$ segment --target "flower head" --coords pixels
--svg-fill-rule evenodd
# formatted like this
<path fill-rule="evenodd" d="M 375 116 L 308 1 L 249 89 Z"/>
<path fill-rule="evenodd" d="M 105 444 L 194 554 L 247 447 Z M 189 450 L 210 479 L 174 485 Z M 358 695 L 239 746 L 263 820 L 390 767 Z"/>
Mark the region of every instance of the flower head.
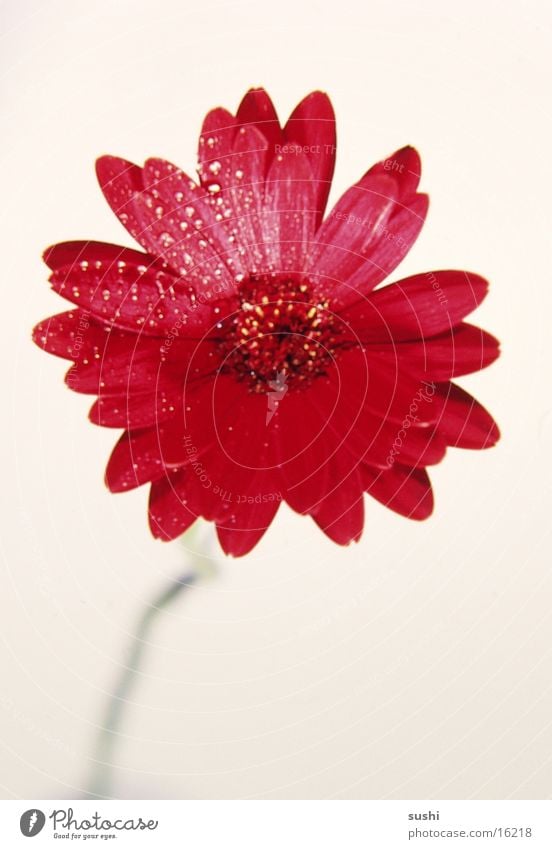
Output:
<path fill-rule="evenodd" d="M 433 497 L 426 467 L 441 461 L 448 446 L 484 449 L 498 440 L 498 428 L 483 407 L 450 379 L 485 367 L 499 355 L 496 339 L 463 320 L 485 297 L 488 283 L 476 274 L 451 270 L 423 273 L 380 287 L 415 242 L 427 212 L 427 196 L 417 192 L 421 164 L 416 150 L 407 146 L 370 169 L 324 216 L 335 160 L 335 120 L 329 97 L 317 91 L 302 100 L 283 128 L 265 90 L 248 91 L 235 116 L 220 107 L 208 113 L 199 139 L 199 182 L 168 162 L 152 158 L 142 167 L 109 155 L 99 159 L 96 172 L 106 200 L 142 250 L 91 241 L 65 242 L 46 251 L 53 289 L 73 304 L 72 309 L 39 323 L 33 338 L 44 350 L 73 361 L 66 380 L 72 390 L 97 395 L 89 416 L 94 423 L 124 430 L 108 462 L 106 481 L 113 493 L 150 483 L 149 521 L 154 536 L 167 540 L 180 535 L 200 516 L 215 523 L 223 550 L 236 556 L 249 552 L 270 525 L 282 501 L 312 518 L 330 538 L 342 545 L 361 537 L 365 491 L 399 514 L 420 520 L 432 513 Z"/>

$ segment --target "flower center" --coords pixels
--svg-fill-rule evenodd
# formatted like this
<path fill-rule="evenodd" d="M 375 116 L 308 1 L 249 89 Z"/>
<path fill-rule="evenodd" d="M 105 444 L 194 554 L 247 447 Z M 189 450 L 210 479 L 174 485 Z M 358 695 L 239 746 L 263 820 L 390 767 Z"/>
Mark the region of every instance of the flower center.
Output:
<path fill-rule="evenodd" d="M 288 380 L 293 386 L 308 385 L 314 377 L 325 373 L 333 358 L 336 336 L 333 315 L 328 311 L 329 301 L 316 301 L 312 294 L 312 288 L 307 281 L 290 279 L 290 276 L 274 275 L 251 275 L 241 282 L 238 292 L 239 306 L 231 321 L 231 327 L 223 343 L 224 371 L 231 371 L 241 380 L 248 380 L 253 392 L 265 392 L 274 380 Z"/>

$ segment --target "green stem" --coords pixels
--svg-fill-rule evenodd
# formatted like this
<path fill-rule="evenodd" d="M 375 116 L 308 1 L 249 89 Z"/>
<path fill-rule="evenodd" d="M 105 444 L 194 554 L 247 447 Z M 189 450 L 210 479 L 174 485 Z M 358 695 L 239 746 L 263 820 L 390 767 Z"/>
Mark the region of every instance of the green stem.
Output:
<path fill-rule="evenodd" d="M 125 711 L 132 690 L 136 684 L 149 643 L 149 636 L 158 618 L 169 605 L 202 576 L 207 576 L 213 570 L 205 569 L 205 561 L 199 552 L 187 550 L 192 559 L 192 568 L 177 579 L 171 580 L 170 584 L 156 596 L 139 617 L 127 650 L 126 659 L 122 664 L 112 692 L 110 693 L 103 720 L 100 725 L 92 760 L 93 766 L 92 773 L 85 792 L 85 798 L 112 798 L 114 755 L 121 733 Z M 182 538 L 185 543 L 190 544 L 195 528 Z"/>

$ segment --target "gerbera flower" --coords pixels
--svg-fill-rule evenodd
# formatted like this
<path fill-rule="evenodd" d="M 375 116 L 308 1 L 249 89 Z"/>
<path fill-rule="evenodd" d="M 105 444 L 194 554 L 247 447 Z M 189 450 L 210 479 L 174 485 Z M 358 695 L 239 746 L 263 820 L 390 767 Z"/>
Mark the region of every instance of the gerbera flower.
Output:
<path fill-rule="evenodd" d="M 329 97 L 316 91 L 302 101 L 283 128 L 265 90 L 248 91 L 235 116 L 220 107 L 207 114 L 200 137 L 198 183 L 168 162 L 150 158 L 143 167 L 106 155 L 97 162 L 98 179 L 109 205 L 143 250 L 86 240 L 53 245 L 45 254 L 54 290 L 75 306 L 39 324 L 33 338 L 44 350 L 73 361 L 66 380 L 72 390 L 98 395 L 89 416 L 96 425 L 124 429 L 107 465 L 106 483 L 114 493 L 150 483 L 149 517 L 153 535 L 167 541 L 181 534 L 200 516 L 215 523 L 224 551 L 242 556 L 258 542 L 284 501 L 299 513 L 308 514 L 333 541 L 345 545 L 362 534 L 365 491 L 401 515 L 422 520 L 431 514 L 434 499 L 426 467 L 442 460 L 448 446 L 480 450 L 496 443 L 498 428 L 483 407 L 450 379 L 483 368 L 498 356 L 497 340 L 463 320 L 485 297 L 488 283 L 477 274 L 451 270 L 422 273 L 379 288 L 414 243 L 427 213 L 428 197 L 417 192 L 421 164 L 416 150 L 407 146 L 373 167 L 324 215 L 335 159 L 335 120 Z"/>

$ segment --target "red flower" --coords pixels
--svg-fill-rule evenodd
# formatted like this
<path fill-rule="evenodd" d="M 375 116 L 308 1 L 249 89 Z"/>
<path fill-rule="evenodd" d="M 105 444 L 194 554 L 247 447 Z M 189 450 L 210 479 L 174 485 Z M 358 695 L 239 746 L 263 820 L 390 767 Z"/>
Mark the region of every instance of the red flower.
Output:
<path fill-rule="evenodd" d="M 440 462 L 448 446 L 477 449 L 495 444 L 499 432 L 489 413 L 450 379 L 483 368 L 498 356 L 498 342 L 483 330 L 462 321 L 486 295 L 487 283 L 478 275 L 461 271 L 423 273 L 377 289 L 414 243 L 427 213 L 427 195 L 417 193 L 421 165 L 416 151 L 408 146 L 371 168 L 323 218 L 334 167 L 335 119 L 328 96 L 315 91 L 300 103 L 282 130 L 268 94 L 257 89 L 247 93 L 235 116 L 218 107 L 206 116 L 199 142 L 199 184 L 165 161 L 150 158 L 142 168 L 115 157 L 103 156 L 97 163 L 98 179 L 109 205 L 145 252 L 98 242 L 69 242 L 56 245 L 45 253 L 53 288 L 76 306 L 39 324 L 33 338 L 45 350 L 75 362 L 66 378 L 72 390 L 98 395 L 89 415 L 94 424 L 125 429 L 110 458 L 105 479 L 113 493 L 151 483 L 149 511 L 152 534 L 167 541 L 183 533 L 199 515 L 216 523 L 222 549 L 234 555 L 246 554 L 261 538 L 283 501 L 314 520 L 329 537 L 341 545 L 360 539 L 365 491 L 401 515 L 423 520 L 433 511 L 432 489 L 425 467 Z"/>

